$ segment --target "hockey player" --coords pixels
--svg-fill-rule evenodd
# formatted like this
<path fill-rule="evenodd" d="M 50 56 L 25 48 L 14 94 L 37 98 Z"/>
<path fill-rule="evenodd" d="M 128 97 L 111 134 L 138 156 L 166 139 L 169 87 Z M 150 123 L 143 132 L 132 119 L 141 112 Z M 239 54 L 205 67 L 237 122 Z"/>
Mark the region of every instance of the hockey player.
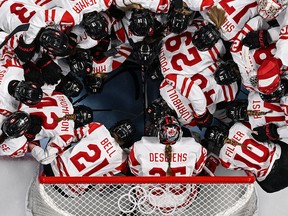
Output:
<path fill-rule="evenodd" d="M 30 114 L 32 119 L 33 124 L 25 134 L 28 140 L 40 140 L 44 138 L 52 138 L 57 137 L 57 141 L 54 141 L 60 145 L 58 146 L 54 143 L 49 142 L 48 144 L 51 148 L 62 149 L 71 143 L 72 139 L 74 135 L 74 128 L 93 122 L 93 111 L 88 107 L 83 105 L 79 106 L 73 107 L 71 103 L 67 97 L 61 93 L 54 92 L 51 96 L 46 96 L 46 95 L 42 98 L 41 102 L 34 106 L 21 106 L 20 110 L 24 111 Z"/>
<path fill-rule="evenodd" d="M 113 176 L 119 174 L 127 169 L 127 155 L 122 148 L 129 147 L 130 142 L 133 142 L 133 138 L 135 131 L 135 127 L 129 120 L 124 120 L 116 123 L 108 130 L 103 124 L 95 122 L 89 124 L 76 130 L 74 140 L 75 144 L 63 151 L 55 151 L 48 155 L 46 155 L 47 160 L 43 161 L 42 149 L 34 145 L 29 145 L 32 155 L 39 161 L 44 164 L 51 164 L 45 167 L 45 174 L 49 176 Z M 60 188 L 68 195 L 73 196 L 81 195 L 87 188 L 78 187 L 78 189 L 74 191 L 64 186 Z"/>
<path fill-rule="evenodd" d="M 288 186 L 287 179 L 287 156 L 288 148 L 286 143 L 280 142 L 276 144 L 270 141 L 262 142 L 257 141 L 251 135 L 252 131 L 250 128 L 249 124 L 236 123 L 228 131 L 217 126 L 213 126 L 207 129 L 205 133 L 205 138 L 207 141 L 205 145 L 208 150 L 219 156 L 222 166 L 234 170 L 243 170 L 252 172 L 255 176 L 260 187 L 265 191 L 269 193 L 276 192 L 285 188 Z"/>
<path fill-rule="evenodd" d="M 31 120 L 28 114 L 24 112 L 15 112 L 13 113 L 1 110 L 0 111 L 1 112 L 0 119 L 1 130 L 0 141 L 0 155 L 3 156 L 8 156 L 13 158 L 17 157 L 21 157 L 23 156 L 27 153 L 28 149 L 28 142 L 25 136 L 24 135 L 30 126 L 31 124 Z M 38 143 L 34 143 L 35 146 Z"/>
<path fill-rule="evenodd" d="M 205 164 L 207 153 L 206 149 L 204 148 L 191 137 L 182 137 L 182 131 L 177 119 L 168 115 L 163 118 L 159 124 L 158 137 L 143 137 L 133 145 L 129 157 L 129 165 L 132 173 L 137 176 L 195 176 L 201 172 Z M 149 205 L 156 206 L 164 212 L 174 209 L 175 211 L 180 210 L 191 204 L 196 195 L 197 187 L 194 185 L 187 184 L 185 185 L 178 185 L 175 188 L 170 186 L 163 188 L 163 192 L 159 193 L 151 193 L 152 195 L 151 199 L 156 200 L 152 204 L 149 199 Z M 170 197 L 175 202 L 168 201 L 171 199 L 164 199 L 164 197 Z M 147 187 L 148 192 L 149 194 L 149 187 Z"/>

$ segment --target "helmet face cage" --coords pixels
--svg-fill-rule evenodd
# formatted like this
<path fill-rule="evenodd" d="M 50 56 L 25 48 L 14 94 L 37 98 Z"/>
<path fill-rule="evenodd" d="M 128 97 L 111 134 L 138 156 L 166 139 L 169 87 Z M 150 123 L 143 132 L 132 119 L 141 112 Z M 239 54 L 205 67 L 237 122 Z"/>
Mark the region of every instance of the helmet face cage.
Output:
<path fill-rule="evenodd" d="M 223 128 L 221 128 L 217 126 L 212 126 L 206 129 L 204 136 L 206 140 L 207 138 L 208 142 L 210 142 L 217 146 L 222 147 L 224 144 L 225 139 L 228 137 L 229 131 Z"/>
<path fill-rule="evenodd" d="M 81 23 L 83 26 L 87 34 L 94 40 L 100 40 L 108 36 L 108 23 L 106 19 L 99 13 L 95 11 L 84 15 Z"/>
<path fill-rule="evenodd" d="M 69 46 L 69 41 L 68 36 L 64 33 L 58 30 L 50 28 L 46 28 L 41 34 L 39 38 L 40 45 L 44 48 L 49 52 L 54 55 L 61 55 L 66 52 Z"/>
<path fill-rule="evenodd" d="M 176 143 L 181 137 L 181 135 L 182 131 L 179 123 L 178 122 L 175 117 L 171 116 L 167 116 L 163 118 L 159 125 L 159 129 L 158 136 L 160 143 L 165 144 L 169 144 L 171 145 Z"/>
<path fill-rule="evenodd" d="M 262 100 L 266 102 L 279 102 L 281 98 L 285 95 L 286 90 L 285 85 L 282 81 L 280 85 L 279 85 L 278 89 L 273 92 L 274 93 L 269 94 L 265 94 L 259 93 Z"/>
<path fill-rule="evenodd" d="M 248 105 L 248 101 L 235 101 L 235 102 L 230 104 L 226 109 L 226 113 L 228 118 L 232 119 L 234 121 L 248 121 L 247 109 Z"/>
<path fill-rule="evenodd" d="M 18 111 L 20 112 L 15 112 L 8 116 L 4 121 L 1 128 L 3 132 L 7 137 L 12 138 L 17 138 L 23 135 L 26 133 L 31 123 L 31 121 L 30 116 L 26 113 L 22 111 Z"/>
<path fill-rule="evenodd" d="M 194 17 L 195 13 L 194 11 L 191 15 L 188 15 L 184 14 L 174 11 L 176 10 L 172 10 L 168 15 L 168 22 L 167 22 L 169 30 L 173 33 L 179 34 L 186 30 L 189 24 L 189 21 Z"/>
<path fill-rule="evenodd" d="M 116 123 L 109 129 L 110 133 L 114 134 L 121 143 L 118 144 L 126 144 L 132 141 L 136 130 L 135 127 L 135 125 L 129 120 L 122 120 Z"/>
<path fill-rule="evenodd" d="M 69 58 L 69 63 L 71 71 L 77 75 L 82 76 L 88 74 L 92 72 L 92 66 L 93 64 L 92 57 L 90 54 L 90 52 L 85 50 L 85 51 L 78 53 L 77 53 Z"/>
<path fill-rule="evenodd" d="M 214 74 L 214 77 L 217 83 L 217 84 L 224 85 L 228 85 L 234 82 L 241 80 L 241 77 L 239 69 L 237 64 L 232 60 L 228 60 L 227 62 L 221 64 L 216 70 Z"/>
<path fill-rule="evenodd" d="M 172 109 L 171 109 L 163 98 L 157 98 L 150 104 L 146 110 L 146 111 L 148 115 L 149 121 L 155 125 L 158 126 L 158 125 L 165 115 L 172 115 L 174 114 Z"/>
<path fill-rule="evenodd" d="M 74 107 L 74 114 L 76 115 L 76 119 L 74 120 L 75 124 L 75 128 L 77 128 L 81 126 L 83 126 L 92 122 L 93 122 L 93 110 L 91 108 L 84 105 L 79 105 Z"/>
<path fill-rule="evenodd" d="M 81 82 L 75 77 L 69 74 L 66 77 L 62 78 L 60 83 L 56 86 L 56 90 L 61 92 L 67 96 L 68 97 L 75 97 L 79 96 L 82 90 L 83 90 L 83 86 Z"/>
<path fill-rule="evenodd" d="M 212 24 L 210 23 L 205 26 L 202 27 L 194 33 L 192 41 L 193 45 L 200 51 L 206 51 L 210 49 L 217 43 L 220 38 L 220 33 L 216 27 Z"/>
<path fill-rule="evenodd" d="M 42 88 L 32 82 L 28 81 L 21 81 L 16 85 L 14 95 L 15 99 L 19 101 L 24 104 L 29 106 L 34 105 L 40 102 L 43 96 Z"/>
<path fill-rule="evenodd" d="M 137 36 L 143 36 L 152 35 L 154 32 L 154 18 L 151 13 L 148 9 L 142 9 L 140 10 L 133 10 L 132 14 L 131 15 L 129 28 L 132 33 Z"/>
<path fill-rule="evenodd" d="M 134 57 L 140 64 L 144 64 L 147 65 L 152 64 L 152 63 L 157 56 L 156 57 L 155 45 L 153 44 L 149 44 L 143 41 L 136 44 L 135 43 L 134 52 Z"/>
<path fill-rule="evenodd" d="M 274 19 L 285 9 L 287 8 L 287 5 L 288 1 L 286 0 L 258 0 L 258 5 L 257 9 L 260 16 L 267 21 Z"/>

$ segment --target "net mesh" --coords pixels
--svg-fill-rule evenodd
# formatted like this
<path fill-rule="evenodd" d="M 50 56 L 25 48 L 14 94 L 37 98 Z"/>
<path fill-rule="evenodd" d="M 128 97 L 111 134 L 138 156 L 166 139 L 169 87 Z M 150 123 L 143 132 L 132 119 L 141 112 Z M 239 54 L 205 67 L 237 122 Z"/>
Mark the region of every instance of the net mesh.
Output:
<path fill-rule="evenodd" d="M 253 183 L 208 183 L 182 184 L 177 183 L 177 177 L 176 182 L 172 184 L 160 183 L 151 184 L 144 183 L 130 184 L 126 183 L 108 184 L 99 183 L 91 184 L 40 184 L 37 178 L 32 184 L 28 196 L 28 207 L 33 216 L 89 216 L 103 215 L 108 216 L 123 215 L 155 215 L 216 216 L 253 216 L 257 209 L 257 197 Z"/>

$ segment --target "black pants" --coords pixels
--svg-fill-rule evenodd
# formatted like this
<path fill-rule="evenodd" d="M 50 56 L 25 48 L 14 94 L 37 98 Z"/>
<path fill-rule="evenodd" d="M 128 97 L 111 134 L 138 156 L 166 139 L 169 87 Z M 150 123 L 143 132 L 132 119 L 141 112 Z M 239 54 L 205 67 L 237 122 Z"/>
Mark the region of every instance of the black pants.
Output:
<path fill-rule="evenodd" d="M 280 142 L 276 142 L 280 145 L 281 149 L 281 155 L 279 159 L 275 161 L 271 170 L 267 177 L 262 181 L 261 182 L 257 181 L 261 188 L 268 193 L 271 193 L 279 191 L 287 187 L 288 187 L 288 144 L 278 141 Z"/>

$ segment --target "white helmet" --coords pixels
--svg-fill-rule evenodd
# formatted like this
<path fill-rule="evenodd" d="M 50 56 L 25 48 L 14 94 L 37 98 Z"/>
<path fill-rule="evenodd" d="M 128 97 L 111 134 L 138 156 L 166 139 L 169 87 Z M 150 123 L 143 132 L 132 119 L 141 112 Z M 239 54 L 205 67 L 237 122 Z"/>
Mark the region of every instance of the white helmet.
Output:
<path fill-rule="evenodd" d="M 257 9 L 260 16 L 262 17 L 267 21 L 271 20 L 277 17 L 281 12 L 287 8 L 288 0 L 258 0 L 258 5 Z"/>

